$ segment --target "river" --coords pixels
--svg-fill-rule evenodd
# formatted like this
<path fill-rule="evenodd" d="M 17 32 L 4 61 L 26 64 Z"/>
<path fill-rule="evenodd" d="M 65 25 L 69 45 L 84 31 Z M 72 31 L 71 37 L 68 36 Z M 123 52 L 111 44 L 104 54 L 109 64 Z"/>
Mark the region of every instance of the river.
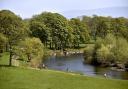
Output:
<path fill-rule="evenodd" d="M 83 62 L 84 58 L 83 59 L 83 54 L 73 54 L 69 56 L 51 56 L 47 57 L 44 61 L 44 63 L 47 67 L 49 69 L 64 71 L 71 72 L 79 73 L 85 75 L 92 76 L 103 77 L 104 75 L 105 74 L 106 74 L 108 78 L 121 79 L 128 80 L 128 72 L 122 71 L 111 70 L 110 68 L 106 68 L 96 67 L 92 65 L 87 64 Z"/>

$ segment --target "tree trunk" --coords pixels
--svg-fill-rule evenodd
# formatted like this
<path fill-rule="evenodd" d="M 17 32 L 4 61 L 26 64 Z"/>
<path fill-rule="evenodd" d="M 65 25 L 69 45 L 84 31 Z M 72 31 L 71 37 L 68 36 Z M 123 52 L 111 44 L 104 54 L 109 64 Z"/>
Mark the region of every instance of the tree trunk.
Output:
<path fill-rule="evenodd" d="M 79 47 L 79 42 L 78 44 L 78 49 Z"/>
<path fill-rule="evenodd" d="M 50 50 L 52 48 L 52 44 L 50 40 Z"/>
<path fill-rule="evenodd" d="M 9 66 L 12 66 L 12 51 L 10 49 L 10 55 L 9 62 Z"/>
<path fill-rule="evenodd" d="M 46 42 L 46 49 L 47 47 L 47 40 Z"/>
<path fill-rule="evenodd" d="M 29 54 L 27 54 L 28 62 L 32 61 L 31 60 L 31 55 Z"/>
<path fill-rule="evenodd" d="M 8 44 L 6 42 L 5 47 L 5 51 L 8 52 Z"/>

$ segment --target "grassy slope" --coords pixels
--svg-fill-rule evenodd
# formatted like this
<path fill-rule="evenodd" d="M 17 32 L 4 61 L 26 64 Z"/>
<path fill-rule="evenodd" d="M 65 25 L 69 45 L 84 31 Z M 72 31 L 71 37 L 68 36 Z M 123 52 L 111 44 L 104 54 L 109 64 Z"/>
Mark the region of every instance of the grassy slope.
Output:
<path fill-rule="evenodd" d="M 124 80 L 114 80 L 99 78 L 90 77 L 78 75 L 74 75 L 67 73 L 54 71 L 48 70 L 38 70 L 28 69 L 12 67 L 0 67 L 0 89 L 128 89 L 128 81 Z"/>
<path fill-rule="evenodd" d="M 124 80 L 117 80 L 107 79 L 92 77 L 84 76 L 80 75 L 76 75 L 69 73 L 55 71 L 49 70 L 36 70 L 24 68 L 16 67 L 9 67 L 1 66 L 0 69 L 0 89 L 128 89 L 128 81 Z M 1 61 L 5 58 L 6 60 L 7 56 L 7 55 L 4 56 L 0 62 L 2 65 L 2 61 L 3 63 L 7 63 L 7 60 Z"/>

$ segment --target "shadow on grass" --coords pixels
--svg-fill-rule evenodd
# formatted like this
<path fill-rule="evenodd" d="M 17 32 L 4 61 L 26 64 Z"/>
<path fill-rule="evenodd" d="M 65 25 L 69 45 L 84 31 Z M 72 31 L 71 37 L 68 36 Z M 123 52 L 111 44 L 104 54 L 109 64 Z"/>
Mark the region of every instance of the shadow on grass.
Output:
<path fill-rule="evenodd" d="M 14 66 L 6 65 L 2 64 L 4 65 L 0 65 L 0 67 L 16 67 Z"/>

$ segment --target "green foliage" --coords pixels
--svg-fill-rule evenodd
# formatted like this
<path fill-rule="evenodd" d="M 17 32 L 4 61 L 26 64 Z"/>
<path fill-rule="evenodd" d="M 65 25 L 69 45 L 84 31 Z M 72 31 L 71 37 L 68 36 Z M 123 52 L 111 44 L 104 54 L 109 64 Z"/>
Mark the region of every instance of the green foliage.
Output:
<path fill-rule="evenodd" d="M 73 18 L 69 20 L 67 19 L 63 16 L 61 14 L 48 12 L 44 12 L 38 15 L 33 16 L 33 18 L 29 19 L 22 20 L 21 18 L 14 13 L 8 10 L 1 10 L 0 13 L 0 48 L 1 52 L 5 49 L 10 52 L 10 66 L 11 64 L 11 60 L 14 53 L 15 46 L 19 45 L 18 43 L 27 37 L 29 37 L 33 39 L 32 37 L 36 37 L 40 39 L 44 46 L 51 49 L 63 50 L 71 48 L 80 48 L 81 43 L 82 44 L 88 43 L 90 42 L 95 43 L 95 47 L 90 48 L 86 48 L 85 50 L 86 58 L 89 59 L 93 59 L 93 56 L 96 61 L 106 60 L 113 61 L 111 60 L 117 61 L 121 61 L 125 62 L 128 58 L 127 59 L 128 48 L 127 50 L 128 40 L 128 19 L 126 18 L 121 17 L 117 18 L 98 16 L 95 15 L 91 17 L 85 16 L 84 15 L 81 19 L 77 18 Z M 20 43 L 20 46 L 26 47 L 30 50 L 26 50 L 25 52 L 20 51 L 18 55 L 19 55 L 26 52 L 30 55 L 27 59 L 31 59 L 31 56 L 37 55 L 36 52 L 37 50 L 42 51 L 40 49 L 34 50 L 36 49 L 31 44 L 35 44 L 27 38 L 26 42 L 24 42 Z M 31 46 L 29 47 L 33 47 L 33 49 L 28 47 Z M 32 41 L 35 42 L 36 44 L 36 41 Z M 38 45 L 39 47 L 40 48 L 40 45 Z"/>
<path fill-rule="evenodd" d="M 71 34 L 73 34 L 74 38 L 73 36 L 73 41 L 74 47 L 79 47 L 79 45 L 89 41 L 89 34 L 88 30 L 87 25 L 86 25 L 79 20 L 81 19 L 72 18 L 69 22 L 70 27 L 74 30 L 73 31 Z"/>
<path fill-rule="evenodd" d="M 17 44 L 18 40 L 23 38 L 26 32 L 25 28 L 26 30 L 26 28 L 21 18 L 16 15 L 12 12 L 8 10 L 4 10 L 0 11 L 0 33 L 1 33 L 7 38 L 6 49 L 8 49 L 10 52 L 10 60 L 9 64 L 11 67 L 12 63 L 12 59 L 13 53 L 12 47 Z"/>
<path fill-rule="evenodd" d="M 111 34 L 107 35 L 104 40 L 103 38 L 102 41 L 100 43 L 101 47 L 97 49 L 98 52 L 101 58 L 107 60 L 124 61 L 126 61 L 128 59 L 127 54 L 128 56 L 128 43 L 126 39 L 125 41 L 125 39 L 121 37 L 117 37 L 117 38 Z M 102 52 L 99 52 L 100 51 Z"/>
<path fill-rule="evenodd" d="M 84 56 L 86 63 L 92 63 L 94 50 L 94 45 L 90 46 L 89 45 L 85 48 L 84 52 Z"/>
<path fill-rule="evenodd" d="M 108 47 L 107 47 L 103 44 L 102 44 L 100 49 L 97 49 L 97 57 L 98 61 L 104 62 L 102 61 L 107 61 L 108 58 L 110 54 L 110 51 Z"/>
<path fill-rule="evenodd" d="M 115 60 L 115 57 L 113 51 L 112 52 L 113 49 L 116 45 L 116 39 L 114 35 L 110 34 L 108 34 L 104 39 L 100 38 L 97 38 L 95 46 L 96 48 L 97 53 L 96 51 L 97 55 L 97 60 L 101 62 L 104 61 L 110 61 Z"/>
<path fill-rule="evenodd" d="M 122 62 L 126 62 L 128 59 L 128 44 L 127 40 L 123 39 L 125 38 L 118 37 L 116 41 L 116 43 L 114 47 L 113 46 L 112 51 L 115 56 L 116 60 Z"/>
<path fill-rule="evenodd" d="M 119 36 L 123 37 L 128 40 L 128 36 L 126 34 L 128 33 L 127 28 L 128 30 L 128 26 L 127 22 L 128 24 L 128 19 L 121 17 L 120 18 L 116 18 L 112 19 L 111 24 L 112 25 L 111 28 L 113 34 L 115 34 L 115 36 Z"/>
<path fill-rule="evenodd" d="M 41 43 L 46 43 L 48 41 L 49 31 L 48 33 L 49 30 L 43 22 L 39 22 L 32 20 L 30 24 L 30 29 L 32 33 L 32 36 L 40 38 L 40 40 L 43 42 Z"/>
<path fill-rule="evenodd" d="M 21 41 L 17 47 L 15 47 L 15 53 L 20 56 L 23 57 L 25 56 L 26 59 L 27 57 L 26 61 L 31 62 L 31 66 L 36 67 L 37 67 L 42 60 L 44 53 L 43 47 L 44 49 L 42 42 L 37 38 L 26 38 L 25 40 Z"/>
<path fill-rule="evenodd" d="M 25 30 L 24 27 L 24 23 L 23 23 L 21 18 L 17 16 L 12 12 L 7 10 L 4 10 L 0 11 L 0 23 L 1 21 L 0 26 L 0 33 L 3 33 L 7 38 L 10 44 L 15 44 L 16 41 L 22 37 L 25 31 L 23 30 Z"/>
<path fill-rule="evenodd" d="M 57 13 L 43 12 L 45 13 L 43 13 L 39 15 L 34 16 L 31 21 L 30 27 L 30 31 L 31 30 L 33 35 L 37 37 L 36 35 L 38 35 L 42 42 L 46 44 L 46 47 L 48 42 L 50 44 L 50 48 L 60 49 L 65 48 L 66 44 L 67 44 L 66 42 L 68 38 L 67 39 L 68 35 L 68 22 L 66 18 L 61 15 Z"/>
<path fill-rule="evenodd" d="M 79 20 L 74 18 L 69 21 L 63 16 L 57 13 L 43 12 L 45 13 L 43 13 L 39 15 L 34 16 L 30 22 L 30 29 L 32 32 L 33 36 L 38 37 L 40 38 L 42 42 L 46 44 L 45 46 L 47 46 L 48 43 L 50 46 L 50 48 L 57 49 L 61 49 L 70 48 L 75 46 L 76 47 L 83 43 L 88 42 L 89 38 L 89 34 L 87 29 L 87 25 L 86 25 Z"/>
<path fill-rule="evenodd" d="M 7 39 L 1 32 L 0 34 L 0 53 L 2 53 L 5 49 L 5 45 L 7 41 Z"/>
<path fill-rule="evenodd" d="M 118 36 L 118 37 L 113 36 L 115 35 L 109 34 L 103 39 L 104 38 L 97 38 L 96 42 L 94 47 L 90 47 L 92 48 L 88 47 L 86 48 L 84 53 L 85 57 L 85 60 L 98 62 L 100 64 L 109 62 L 110 63 L 114 63 L 112 62 L 116 63 L 117 62 L 126 63 L 128 59 L 128 44 L 127 40 L 123 38 Z M 95 55 L 92 54 L 95 53 Z"/>
<path fill-rule="evenodd" d="M 90 31 L 90 35 L 92 36 L 95 41 L 97 37 L 99 37 L 103 38 L 108 34 L 110 33 L 115 35 L 116 37 L 117 35 L 123 37 L 128 40 L 128 35 L 127 37 L 128 30 L 127 32 L 128 28 L 128 26 L 127 22 L 128 24 L 128 19 L 123 17 L 116 18 L 108 17 L 98 16 L 94 15 L 93 17 L 83 16 L 82 18 L 82 22 L 88 25 Z"/>

